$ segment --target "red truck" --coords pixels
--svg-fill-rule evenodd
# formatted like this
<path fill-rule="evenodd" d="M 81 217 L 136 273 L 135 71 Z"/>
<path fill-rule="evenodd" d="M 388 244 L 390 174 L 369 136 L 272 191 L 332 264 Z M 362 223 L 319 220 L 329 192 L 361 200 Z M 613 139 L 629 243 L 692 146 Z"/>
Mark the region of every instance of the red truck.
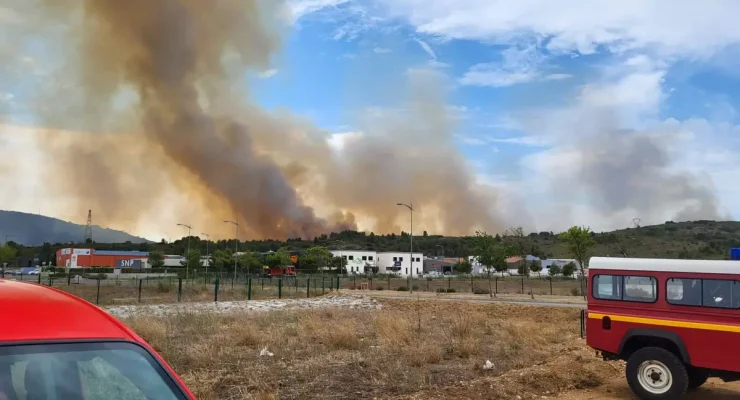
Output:
<path fill-rule="evenodd" d="M 295 276 L 296 274 L 295 266 L 276 267 L 271 268 L 266 266 L 263 269 L 263 276 Z"/>

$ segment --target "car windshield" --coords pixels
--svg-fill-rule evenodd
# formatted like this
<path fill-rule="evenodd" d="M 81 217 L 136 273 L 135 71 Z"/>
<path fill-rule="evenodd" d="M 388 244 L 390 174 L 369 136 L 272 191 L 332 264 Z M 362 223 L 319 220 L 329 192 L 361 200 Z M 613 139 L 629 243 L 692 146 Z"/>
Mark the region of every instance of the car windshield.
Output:
<path fill-rule="evenodd" d="M 136 344 L 123 342 L 99 342 L 95 343 L 4 345 L 0 345 L 0 400 L 182 400 L 186 399 L 174 381 L 149 353 Z"/>

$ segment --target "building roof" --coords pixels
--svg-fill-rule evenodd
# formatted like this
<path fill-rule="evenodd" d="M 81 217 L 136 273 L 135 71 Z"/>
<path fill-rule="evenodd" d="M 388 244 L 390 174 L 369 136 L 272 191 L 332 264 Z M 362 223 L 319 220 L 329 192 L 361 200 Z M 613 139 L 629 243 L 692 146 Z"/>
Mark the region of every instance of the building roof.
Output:
<path fill-rule="evenodd" d="M 3 306 L 4 312 L 0 314 L 0 342 L 44 340 L 103 339 L 117 339 L 142 341 L 137 335 L 103 310 L 79 298 L 60 290 L 31 283 L 0 279 L 0 302 Z"/>
<path fill-rule="evenodd" d="M 105 250 L 94 250 L 93 255 L 119 256 L 133 256 L 148 257 L 149 252 L 135 251 L 127 251 Z"/>
<path fill-rule="evenodd" d="M 522 257 L 520 256 L 514 256 L 507 258 L 505 261 L 508 263 L 514 263 L 518 262 L 522 260 Z"/>
<path fill-rule="evenodd" d="M 592 257 L 589 262 L 589 270 L 616 270 L 639 271 L 670 272 L 698 273 L 719 274 L 740 274 L 740 261 L 712 260 L 658 259 L 621 258 L 613 257 Z"/>

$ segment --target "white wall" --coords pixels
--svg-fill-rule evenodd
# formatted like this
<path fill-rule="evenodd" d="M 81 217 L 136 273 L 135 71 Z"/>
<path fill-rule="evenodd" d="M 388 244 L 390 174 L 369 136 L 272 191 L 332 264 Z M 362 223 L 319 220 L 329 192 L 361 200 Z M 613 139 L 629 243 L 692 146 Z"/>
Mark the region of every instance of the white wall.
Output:
<path fill-rule="evenodd" d="M 359 274 L 370 273 L 369 267 L 373 267 L 377 265 L 377 253 L 373 251 L 343 250 L 330 250 L 330 251 L 334 257 L 342 257 L 344 260 L 345 272 L 349 274 Z"/>
<path fill-rule="evenodd" d="M 379 273 L 394 274 L 405 277 L 411 275 L 411 260 L 408 252 L 380 252 L 377 253 Z M 413 253 L 413 277 L 421 277 L 423 274 L 423 261 L 424 257 L 423 253 Z M 400 270 L 396 271 L 389 269 L 394 267 L 395 263 L 400 259 Z"/>

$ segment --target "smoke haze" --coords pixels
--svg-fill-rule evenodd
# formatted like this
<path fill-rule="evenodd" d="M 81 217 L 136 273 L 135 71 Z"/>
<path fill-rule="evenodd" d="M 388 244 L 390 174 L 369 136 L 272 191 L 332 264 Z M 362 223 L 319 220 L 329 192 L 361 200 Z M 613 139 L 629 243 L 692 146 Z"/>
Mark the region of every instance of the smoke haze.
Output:
<path fill-rule="evenodd" d="M 332 231 L 356 228 L 357 217 L 369 221 L 377 232 L 390 232 L 406 226 L 408 211 L 394 204 L 413 201 L 417 226 L 444 234 L 467 234 L 476 229 L 500 230 L 504 225 L 494 213 L 497 193 L 478 185 L 452 141 L 452 128 L 440 79 L 433 71 L 409 71 L 409 98 L 404 112 L 379 125 L 367 126 L 362 136 L 347 140 L 340 153 L 328 146 L 329 135 L 291 116 L 269 114 L 252 103 L 242 87 L 245 70 L 260 71 L 269 68 L 271 59 L 279 49 L 283 7 L 275 1 L 241 0 L 210 2 L 199 0 L 35 0 L 23 4 L 34 22 L 34 33 L 65 40 L 59 52 L 66 63 L 53 73 L 56 84 L 39 94 L 34 107 L 37 119 L 47 128 L 73 127 L 82 132 L 60 135 L 51 131 L 40 142 L 47 154 L 49 181 L 57 195 L 76 198 L 73 208 L 82 216 L 91 207 L 100 223 L 124 227 L 147 216 L 167 212 L 206 230 L 228 237 L 234 228 L 221 222 L 237 218 L 243 231 L 253 238 L 311 237 Z M 174 191 L 187 201 L 169 204 L 164 200 Z"/>

